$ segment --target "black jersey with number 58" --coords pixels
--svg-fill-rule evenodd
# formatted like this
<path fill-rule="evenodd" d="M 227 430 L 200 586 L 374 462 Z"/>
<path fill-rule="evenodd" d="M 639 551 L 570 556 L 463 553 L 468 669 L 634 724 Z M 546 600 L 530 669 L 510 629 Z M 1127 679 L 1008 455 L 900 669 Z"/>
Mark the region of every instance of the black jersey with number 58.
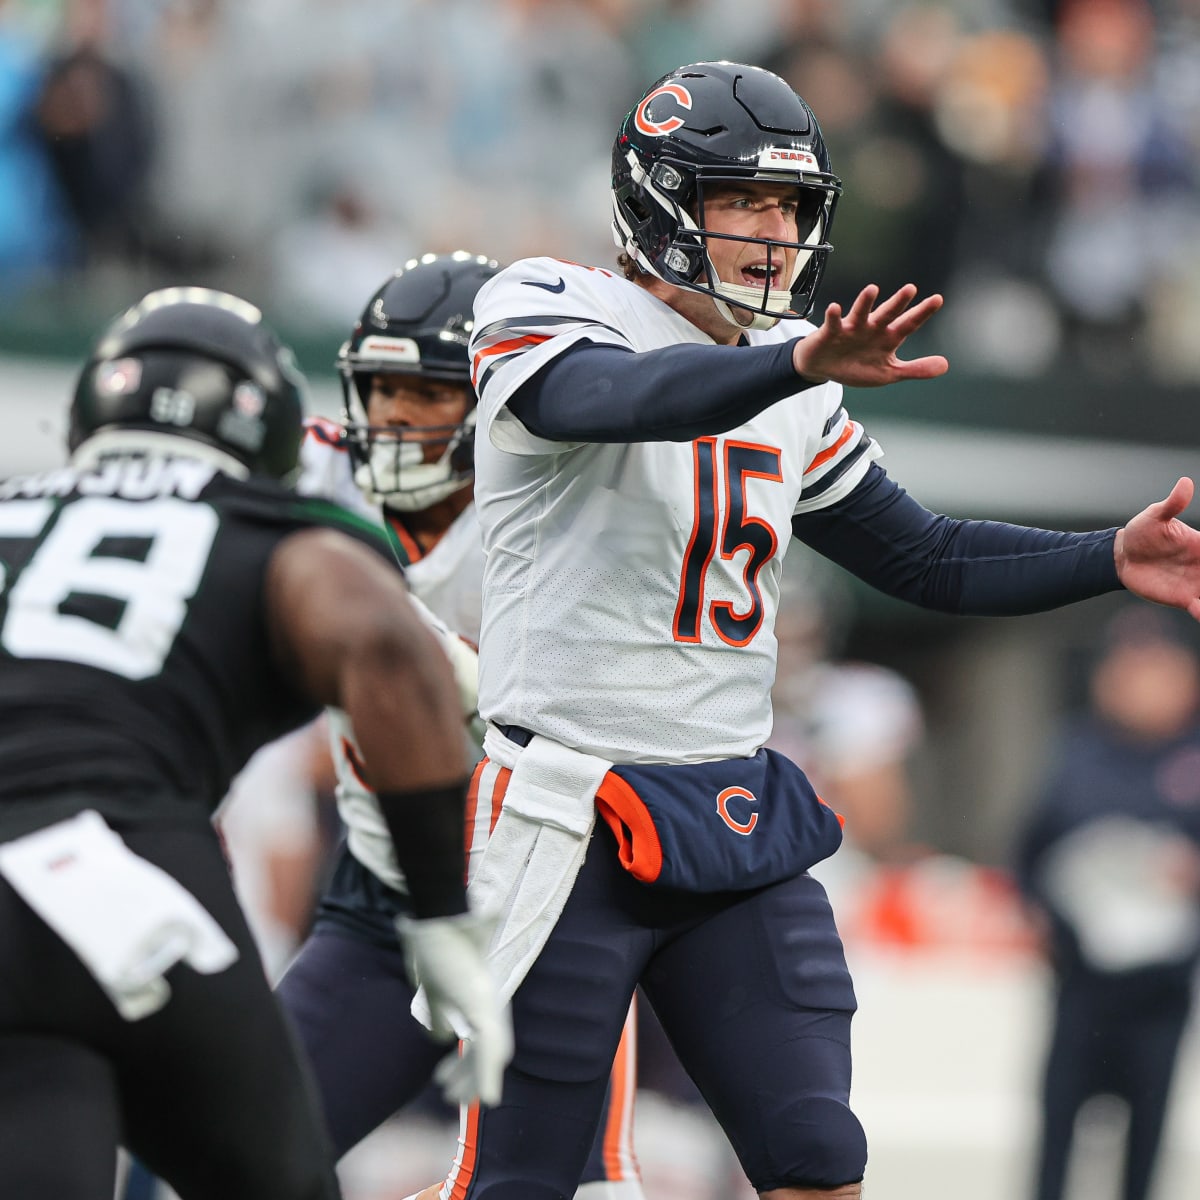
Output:
<path fill-rule="evenodd" d="M 109 459 L 86 471 L 68 468 L 0 483 L 0 829 L 10 835 L 89 806 L 116 820 L 207 818 L 254 750 L 314 716 L 319 708 L 295 688 L 273 657 L 262 598 L 264 567 L 282 539 L 303 528 L 322 525 L 341 528 L 389 553 L 376 531 L 335 505 L 301 497 L 266 479 L 238 480 L 197 459 L 129 456 Z"/>

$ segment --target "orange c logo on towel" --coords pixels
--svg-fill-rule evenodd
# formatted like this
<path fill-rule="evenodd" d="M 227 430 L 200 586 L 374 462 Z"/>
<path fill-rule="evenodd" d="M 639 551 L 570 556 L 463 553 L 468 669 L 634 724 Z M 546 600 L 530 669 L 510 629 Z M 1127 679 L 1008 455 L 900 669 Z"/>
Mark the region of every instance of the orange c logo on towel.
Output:
<path fill-rule="evenodd" d="M 663 95 L 671 95 L 685 111 L 692 108 L 692 99 L 689 92 L 683 87 L 677 84 L 668 84 L 653 91 L 643 98 L 636 110 L 634 120 L 635 126 L 641 133 L 653 136 L 664 136 L 683 126 L 685 122 L 678 116 L 672 116 L 657 122 L 650 120 L 647 114 L 647 107 L 656 98 Z"/>
<path fill-rule="evenodd" d="M 716 802 L 717 813 L 730 829 L 743 836 L 747 836 L 754 830 L 759 818 L 757 812 L 751 812 L 747 821 L 741 823 L 729 812 L 728 801 L 734 798 L 740 798 L 754 804 L 758 804 L 758 798 L 751 792 L 745 788 L 734 786 L 725 789 L 718 794 Z"/>

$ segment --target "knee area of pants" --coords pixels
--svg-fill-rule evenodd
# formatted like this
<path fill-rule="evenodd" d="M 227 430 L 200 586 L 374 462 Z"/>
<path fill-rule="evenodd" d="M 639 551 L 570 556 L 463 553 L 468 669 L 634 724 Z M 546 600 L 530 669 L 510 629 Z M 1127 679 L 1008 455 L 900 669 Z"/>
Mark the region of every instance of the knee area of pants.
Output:
<path fill-rule="evenodd" d="M 770 1181 L 770 1186 L 817 1187 L 833 1188 L 861 1180 L 865 1172 L 867 1153 L 866 1137 L 862 1125 L 848 1107 L 840 1101 L 821 1097 L 808 1097 L 793 1106 L 789 1126 L 792 1141 L 788 1152 L 781 1160 L 786 1163 L 785 1179 Z"/>
<path fill-rule="evenodd" d="M 563 1192 L 554 1186 L 521 1182 L 500 1182 L 483 1188 L 474 1194 L 477 1200 L 561 1200 Z"/>

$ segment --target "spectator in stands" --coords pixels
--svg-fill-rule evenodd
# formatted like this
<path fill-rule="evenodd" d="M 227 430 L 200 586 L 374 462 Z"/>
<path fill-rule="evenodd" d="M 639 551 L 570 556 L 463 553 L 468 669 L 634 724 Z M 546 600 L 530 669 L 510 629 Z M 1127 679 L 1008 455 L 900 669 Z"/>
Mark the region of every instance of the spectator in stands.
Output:
<path fill-rule="evenodd" d="M 1040 256 L 1046 278 L 1065 316 L 1068 354 L 1073 365 L 1095 377 L 1147 369 L 1150 364 L 1142 338 L 1150 295 L 1195 226 L 1196 174 L 1191 149 L 1155 74 L 1155 13 L 1146 0 L 1070 0 L 1059 7 L 1048 128 L 1050 139 L 1042 166 L 1042 207 L 1048 219 L 1047 242 Z"/>
<path fill-rule="evenodd" d="M 70 229 L 44 147 L 37 133 L 34 112 L 42 73 L 35 44 L 8 0 L 0 0 L 0 294 L 8 301 L 18 301 L 27 286 L 62 266 L 70 250 Z"/>
<path fill-rule="evenodd" d="M 1041 1097 L 1041 1142 L 1032 1194 L 1038 1200 L 1062 1200 L 1077 1118 L 1085 1102 L 1096 1095 L 1116 1095 L 1129 1109 L 1121 1200 L 1145 1200 L 1153 1177 L 1179 1045 L 1193 1002 L 1193 977 L 1200 958 L 1200 663 L 1192 627 L 1176 613 L 1142 606 L 1121 609 L 1110 623 L 1089 680 L 1089 708 L 1060 736 L 1056 762 L 1021 832 L 1017 862 L 1021 885 L 1046 924 L 1048 949 L 1056 986 L 1054 1024 L 1046 1059 Z"/>
<path fill-rule="evenodd" d="M 48 63 L 37 100 L 37 126 L 57 180 L 78 231 L 80 256 L 84 264 L 102 263 L 112 258 L 124 261 L 137 258 L 144 221 L 144 187 L 153 151 L 153 135 L 148 107 L 137 77 L 118 62 L 108 49 L 108 7 L 105 0 L 75 0 L 66 29 L 67 43 Z"/>

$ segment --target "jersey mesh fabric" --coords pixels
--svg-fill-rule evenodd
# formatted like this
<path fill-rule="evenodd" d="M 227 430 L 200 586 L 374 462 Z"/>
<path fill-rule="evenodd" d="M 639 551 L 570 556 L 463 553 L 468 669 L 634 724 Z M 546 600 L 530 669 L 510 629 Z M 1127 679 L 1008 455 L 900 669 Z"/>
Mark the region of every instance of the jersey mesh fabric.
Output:
<path fill-rule="evenodd" d="M 770 407 L 736 430 L 689 443 L 571 444 L 550 442 L 527 433 L 505 405 L 523 381 L 582 339 L 644 351 L 708 338 L 644 289 L 608 272 L 545 259 L 515 263 L 487 284 L 477 296 L 472 351 L 480 403 L 476 493 L 486 556 L 484 584 L 488 605 L 481 637 L 480 712 L 487 719 L 531 729 L 568 745 L 621 762 L 687 762 L 753 754 L 769 735 L 776 646 L 772 630 L 781 568 L 794 513 L 835 503 L 858 483 L 880 450 L 843 408 L 840 386 L 814 386 Z M 794 320 L 747 336 L 752 345 L 787 340 L 813 328 Z"/>

